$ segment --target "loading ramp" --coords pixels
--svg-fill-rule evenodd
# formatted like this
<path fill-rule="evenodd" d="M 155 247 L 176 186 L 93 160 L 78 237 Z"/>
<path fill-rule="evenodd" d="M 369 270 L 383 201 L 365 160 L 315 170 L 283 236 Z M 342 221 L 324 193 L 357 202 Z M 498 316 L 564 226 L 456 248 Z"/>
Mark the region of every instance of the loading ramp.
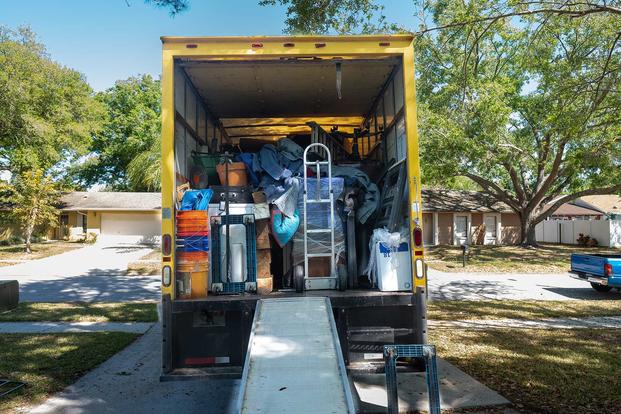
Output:
<path fill-rule="evenodd" d="M 352 396 L 330 303 L 328 297 L 291 297 L 258 300 L 242 377 L 238 408 L 238 412 L 245 413 L 267 412 L 272 413 L 355 413 Z"/>

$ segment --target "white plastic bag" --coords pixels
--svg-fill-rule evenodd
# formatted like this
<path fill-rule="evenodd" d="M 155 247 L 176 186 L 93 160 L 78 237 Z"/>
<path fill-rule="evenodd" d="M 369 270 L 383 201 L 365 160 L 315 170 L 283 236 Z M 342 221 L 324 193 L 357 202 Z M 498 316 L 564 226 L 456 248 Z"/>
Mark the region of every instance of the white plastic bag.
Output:
<path fill-rule="evenodd" d="M 374 230 L 369 243 L 370 256 L 368 265 L 363 274 L 367 275 L 372 286 L 377 286 L 377 251 L 376 247 L 377 243 L 382 243 L 393 252 L 396 252 L 401 243 L 404 241 L 402 234 L 398 232 L 391 233 L 387 228 L 378 228 Z M 392 254 L 390 259 L 391 261 L 390 265 L 394 268 L 399 267 L 397 255 Z"/>

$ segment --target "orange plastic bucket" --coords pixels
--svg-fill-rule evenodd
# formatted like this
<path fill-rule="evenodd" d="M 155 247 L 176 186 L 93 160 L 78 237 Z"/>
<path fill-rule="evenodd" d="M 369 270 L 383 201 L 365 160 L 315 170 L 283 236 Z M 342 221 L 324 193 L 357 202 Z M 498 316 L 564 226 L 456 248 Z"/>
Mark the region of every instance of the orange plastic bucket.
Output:
<path fill-rule="evenodd" d="M 177 230 L 177 235 L 183 237 L 187 237 L 195 235 L 205 236 L 209 234 L 209 217 L 207 211 L 191 210 L 185 211 L 178 211 L 176 224 Z"/>
<path fill-rule="evenodd" d="M 177 251 L 177 262 L 180 263 L 208 262 L 209 258 L 208 252 L 204 251 L 189 251 L 191 252 Z"/>
<path fill-rule="evenodd" d="M 179 272 L 188 273 L 195 272 L 208 271 L 209 267 L 209 263 L 208 262 L 204 262 L 200 263 L 198 262 L 194 262 L 196 263 L 178 263 L 177 266 L 177 271 Z"/>

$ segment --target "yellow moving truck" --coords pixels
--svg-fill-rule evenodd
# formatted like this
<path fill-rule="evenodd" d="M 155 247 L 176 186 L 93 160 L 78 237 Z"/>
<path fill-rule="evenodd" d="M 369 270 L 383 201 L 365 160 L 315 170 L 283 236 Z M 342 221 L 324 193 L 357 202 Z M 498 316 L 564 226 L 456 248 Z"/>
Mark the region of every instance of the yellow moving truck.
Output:
<path fill-rule="evenodd" d="M 423 259 L 421 195 L 415 92 L 413 37 L 409 35 L 367 36 L 171 37 L 163 37 L 162 108 L 162 253 L 163 356 L 162 380 L 208 375 L 241 376 L 255 309 L 259 299 L 270 297 L 319 296 L 329 298 L 335 318 L 338 336 L 345 361 L 350 367 L 363 366 L 381 351 L 381 345 L 391 343 L 424 343 L 426 339 L 425 299 L 426 295 L 426 277 Z M 180 200 L 179 187 L 192 181 L 193 156 L 241 146 L 261 148 L 261 144 L 296 135 L 305 135 L 313 142 L 323 142 L 330 150 L 334 164 L 353 162 L 378 182 L 383 198 L 399 185 L 404 185 L 403 198 L 402 208 L 384 211 L 385 216 L 402 217 L 407 236 L 411 271 L 406 291 L 383 291 L 356 281 L 357 274 L 349 279 L 319 284 L 296 277 L 296 290 L 275 282 L 266 292 L 251 283 L 249 289 L 227 293 L 209 277 L 209 294 L 198 298 L 180 294 L 176 252 L 176 218 Z M 357 224 L 353 236 L 367 232 L 365 242 L 352 252 L 360 257 L 348 265 L 356 267 L 369 254 L 368 239 L 374 229 L 362 229 Z M 402 182 L 387 183 L 387 175 L 398 169 L 402 169 Z M 221 261 L 210 240 L 212 266 Z"/>

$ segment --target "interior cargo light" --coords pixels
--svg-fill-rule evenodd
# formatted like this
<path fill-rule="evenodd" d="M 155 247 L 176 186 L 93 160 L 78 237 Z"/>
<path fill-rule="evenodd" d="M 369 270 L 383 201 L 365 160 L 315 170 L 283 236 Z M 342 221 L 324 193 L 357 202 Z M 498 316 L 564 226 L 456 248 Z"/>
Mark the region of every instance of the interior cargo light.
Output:
<path fill-rule="evenodd" d="M 424 264 L 422 259 L 416 259 L 415 262 L 415 276 L 420 279 L 424 277 Z"/>
<path fill-rule="evenodd" d="M 384 47 L 390 46 L 390 42 L 381 42 L 380 41 L 379 46 Z"/>
<path fill-rule="evenodd" d="M 413 232 L 413 236 L 414 244 L 417 247 L 421 247 L 423 244 L 423 234 L 422 229 L 420 226 L 416 226 Z"/>
<path fill-rule="evenodd" d="M 170 266 L 164 266 L 162 269 L 162 282 L 163 286 L 168 287 L 170 286 L 171 282 L 171 277 L 172 271 Z"/>
<path fill-rule="evenodd" d="M 250 46 L 253 48 L 261 48 L 263 47 L 263 43 L 254 43 Z"/>
<path fill-rule="evenodd" d="M 296 45 L 293 43 L 285 43 L 284 42 L 283 47 L 293 47 Z"/>
<path fill-rule="evenodd" d="M 326 46 L 326 43 L 315 43 L 315 47 L 318 48 L 322 48 Z"/>
<path fill-rule="evenodd" d="M 186 44 L 186 48 L 191 49 L 197 48 L 199 46 L 196 44 Z"/>
<path fill-rule="evenodd" d="M 608 277 L 612 275 L 612 265 L 609 263 L 608 263 L 604 265 L 604 275 Z"/>
<path fill-rule="evenodd" d="M 172 238 L 170 234 L 164 234 L 162 237 L 162 253 L 164 256 L 168 256 L 171 254 L 172 246 Z"/>

